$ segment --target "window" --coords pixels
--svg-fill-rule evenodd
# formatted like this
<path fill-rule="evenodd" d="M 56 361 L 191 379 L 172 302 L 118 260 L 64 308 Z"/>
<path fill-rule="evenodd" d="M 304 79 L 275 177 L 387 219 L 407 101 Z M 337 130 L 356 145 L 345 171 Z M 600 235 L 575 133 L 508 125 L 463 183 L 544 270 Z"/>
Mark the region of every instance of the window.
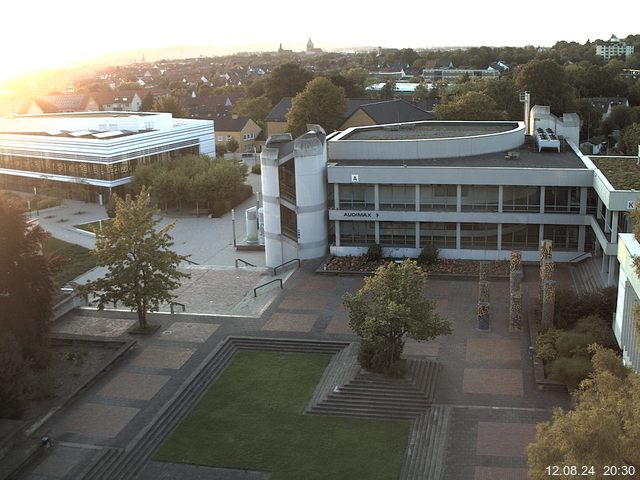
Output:
<path fill-rule="evenodd" d="M 462 185 L 462 211 L 498 211 L 498 186 Z"/>
<path fill-rule="evenodd" d="M 503 212 L 539 212 L 540 208 L 540 187 L 515 186 L 504 186 L 503 191 Z"/>
<path fill-rule="evenodd" d="M 295 159 L 291 159 L 278 167 L 279 180 L 280 196 L 294 203 L 296 202 L 296 191 L 295 168 Z"/>
<path fill-rule="evenodd" d="M 457 207 L 457 185 L 420 185 L 420 211 L 436 210 L 455 211 Z"/>
<path fill-rule="evenodd" d="M 496 250 L 497 248 L 497 224 L 465 223 L 461 223 L 461 249 Z"/>
<path fill-rule="evenodd" d="M 280 207 L 281 231 L 283 235 L 296 241 L 298 240 L 297 219 L 297 214 L 292 210 L 282 205 Z"/>
<path fill-rule="evenodd" d="M 553 250 L 564 251 L 577 251 L 578 247 L 578 237 L 579 227 L 574 225 L 544 225 L 544 238 L 553 241 Z"/>
<path fill-rule="evenodd" d="M 341 221 L 340 224 L 340 238 L 342 246 L 355 246 L 375 244 L 375 222 Z"/>
<path fill-rule="evenodd" d="M 227 141 L 229 141 L 233 138 L 232 137 L 231 135 L 227 135 L 226 138 Z"/>
<path fill-rule="evenodd" d="M 380 222 L 380 243 L 384 246 L 409 247 L 415 247 L 415 222 Z"/>
<path fill-rule="evenodd" d="M 381 210 L 415 210 L 415 185 L 380 185 L 379 190 L 379 202 Z"/>
<path fill-rule="evenodd" d="M 526 225 L 522 224 L 502 224 L 502 249 L 505 250 L 515 249 L 530 250 L 537 250 L 539 246 L 539 225 L 535 224 Z"/>
<path fill-rule="evenodd" d="M 373 210 L 375 206 L 374 199 L 374 185 L 358 184 L 339 184 L 339 205 L 340 209 L 369 210 Z"/>
<path fill-rule="evenodd" d="M 422 222 L 424 223 L 420 223 L 420 247 L 426 247 L 430 245 L 433 245 L 439 248 L 447 248 L 456 249 L 456 223 Z"/>
<path fill-rule="evenodd" d="M 544 209 L 545 213 L 579 213 L 580 207 L 580 187 L 545 187 L 545 205 Z"/>

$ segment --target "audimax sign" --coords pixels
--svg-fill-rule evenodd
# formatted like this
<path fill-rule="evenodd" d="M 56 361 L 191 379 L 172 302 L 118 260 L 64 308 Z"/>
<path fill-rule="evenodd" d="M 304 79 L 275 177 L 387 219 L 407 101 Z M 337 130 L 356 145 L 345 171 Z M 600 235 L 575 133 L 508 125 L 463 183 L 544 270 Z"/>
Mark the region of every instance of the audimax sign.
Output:
<path fill-rule="evenodd" d="M 344 212 L 343 214 L 343 218 L 378 218 L 380 213 L 368 211 L 360 211 L 362 212 L 354 211 L 350 211 L 348 212 Z"/>

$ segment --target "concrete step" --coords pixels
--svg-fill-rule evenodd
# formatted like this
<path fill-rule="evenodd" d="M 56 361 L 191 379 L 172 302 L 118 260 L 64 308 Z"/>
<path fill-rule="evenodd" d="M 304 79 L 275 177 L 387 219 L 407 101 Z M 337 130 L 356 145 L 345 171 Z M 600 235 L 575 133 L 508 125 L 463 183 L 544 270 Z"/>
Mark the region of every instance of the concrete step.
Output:
<path fill-rule="evenodd" d="M 351 416 L 373 418 L 407 419 L 414 419 L 418 412 L 410 412 L 398 411 L 393 409 L 361 408 L 346 409 L 340 406 L 322 405 L 315 408 L 312 414 L 320 414 L 338 416 Z"/>
<path fill-rule="evenodd" d="M 413 399 L 400 399 L 378 398 L 373 399 L 369 397 L 334 396 L 328 398 L 326 402 L 332 405 L 357 406 L 382 406 L 390 408 L 418 410 L 425 410 L 429 405 L 424 399 L 419 400 Z"/>

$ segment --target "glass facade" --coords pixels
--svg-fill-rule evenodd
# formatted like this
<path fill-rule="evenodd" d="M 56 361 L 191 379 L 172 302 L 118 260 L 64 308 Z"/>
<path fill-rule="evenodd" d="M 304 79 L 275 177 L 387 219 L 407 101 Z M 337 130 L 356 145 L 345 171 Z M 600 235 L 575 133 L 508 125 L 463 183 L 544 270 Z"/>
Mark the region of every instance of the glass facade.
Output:
<path fill-rule="evenodd" d="M 374 191 L 374 185 L 356 184 L 339 184 L 339 205 L 340 209 L 361 210 L 373 210 L 375 206 Z"/>
<path fill-rule="evenodd" d="M 358 246 L 375 244 L 375 223 L 371 222 L 342 221 L 340 224 L 340 237 L 341 245 L 345 245 Z"/>
<path fill-rule="evenodd" d="M 540 208 L 540 187 L 524 186 L 503 186 L 503 212 L 539 212 Z"/>
<path fill-rule="evenodd" d="M 379 222 L 380 226 L 380 244 L 384 246 L 403 247 L 415 247 L 416 238 L 415 236 L 416 230 L 414 222 Z"/>
<path fill-rule="evenodd" d="M 295 164 L 295 159 L 291 159 L 278 167 L 280 196 L 285 199 L 295 204 L 296 198 Z"/>
<path fill-rule="evenodd" d="M 431 245 L 441 248 L 456 249 L 456 239 L 457 223 L 422 222 L 420 225 L 420 246 L 425 247 Z"/>
<path fill-rule="evenodd" d="M 520 250 L 535 250 L 539 248 L 539 224 L 502 224 L 502 243 L 501 245 L 503 250 L 519 249 Z"/>
<path fill-rule="evenodd" d="M 379 185 L 379 202 L 381 210 L 415 210 L 416 190 L 415 185 Z"/>
<path fill-rule="evenodd" d="M 497 236 L 498 228 L 497 224 L 473 223 L 461 223 L 461 232 L 460 243 L 462 249 L 495 250 L 497 249 Z"/>
<path fill-rule="evenodd" d="M 580 187 L 545 187 L 545 200 L 544 213 L 579 213 L 580 209 Z"/>
<path fill-rule="evenodd" d="M 578 241 L 579 227 L 572 225 L 544 225 L 544 238 L 547 239 L 552 240 L 554 250 L 563 251 L 573 251 L 578 249 Z"/>
<path fill-rule="evenodd" d="M 462 185 L 462 196 L 461 205 L 462 211 L 498 211 L 498 186 L 466 185 Z"/>
<path fill-rule="evenodd" d="M 456 211 L 457 207 L 457 185 L 420 185 L 420 211 Z"/>

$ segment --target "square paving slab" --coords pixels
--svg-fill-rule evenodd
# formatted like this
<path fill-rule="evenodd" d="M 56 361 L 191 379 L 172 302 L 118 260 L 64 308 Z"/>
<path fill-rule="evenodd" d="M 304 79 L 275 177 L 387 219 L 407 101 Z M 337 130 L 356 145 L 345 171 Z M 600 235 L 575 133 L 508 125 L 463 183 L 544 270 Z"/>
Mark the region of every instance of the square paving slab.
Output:
<path fill-rule="evenodd" d="M 97 336 L 104 337 L 117 337 L 123 334 L 138 321 L 135 320 L 125 319 L 103 318 L 80 316 L 75 316 L 61 324 L 56 325 L 52 330 L 55 333 L 61 333 L 77 335 Z"/>
<path fill-rule="evenodd" d="M 81 405 L 65 418 L 61 426 L 58 430 L 103 437 L 115 437 L 133 418 L 140 410 L 137 408 L 90 403 L 86 403 Z"/>
<path fill-rule="evenodd" d="M 91 449 L 76 448 L 61 446 L 57 446 L 46 453 L 49 453 L 38 464 L 33 470 L 34 474 L 43 476 L 46 478 L 62 478 L 70 472 L 72 468 L 78 464 L 84 459 L 95 453 Z"/>
<path fill-rule="evenodd" d="M 536 424 L 525 423 L 478 422 L 478 428 L 476 454 L 480 455 L 503 456 L 526 456 L 526 449 L 527 445 L 535 440 Z"/>
<path fill-rule="evenodd" d="M 195 350 L 187 348 L 175 348 L 147 347 L 133 360 L 132 364 L 137 366 L 150 368 L 167 369 L 179 369 L 191 357 Z"/>
<path fill-rule="evenodd" d="M 284 309 L 319 310 L 324 310 L 331 297 L 318 295 L 289 293 L 278 307 Z"/>
<path fill-rule="evenodd" d="M 466 360 L 471 362 L 491 360 L 502 361 L 521 360 L 520 343 L 520 339 L 513 339 L 497 337 L 495 338 L 469 338 L 467 341 Z"/>
<path fill-rule="evenodd" d="M 332 334 L 349 334 L 356 335 L 353 331 L 349 326 L 349 316 L 345 313 L 339 313 L 332 316 L 330 321 L 326 329 L 325 328 L 325 333 Z"/>
<path fill-rule="evenodd" d="M 164 375 L 141 374 L 133 373 L 120 373 L 98 392 L 99 395 L 105 396 L 125 398 L 133 400 L 150 400 L 164 385 L 171 377 Z"/>
<path fill-rule="evenodd" d="M 177 341 L 186 342 L 203 343 L 219 328 L 219 324 L 210 324 L 187 322 L 175 322 L 159 335 L 159 339 L 163 340 Z"/>
<path fill-rule="evenodd" d="M 262 328 L 262 330 L 271 331 L 309 332 L 313 326 L 317 319 L 317 315 L 303 314 L 275 313 L 271 317 Z"/>
<path fill-rule="evenodd" d="M 463 379 L 463 393 L 469 393 L 499 395 L 508 395 L 523 396 L 523 382 L 522 371 L 519 369 L 500 369 L 478 368 L 465 368 Z"/>
<path fill-rule="evenodd" d="M 438 357 L 440 344 L 436 341 L 424 342 L 418 342 L 414 340 L 407 340 L 404 347 L 403 354 L 405 356 L 417 356 Z"/>

